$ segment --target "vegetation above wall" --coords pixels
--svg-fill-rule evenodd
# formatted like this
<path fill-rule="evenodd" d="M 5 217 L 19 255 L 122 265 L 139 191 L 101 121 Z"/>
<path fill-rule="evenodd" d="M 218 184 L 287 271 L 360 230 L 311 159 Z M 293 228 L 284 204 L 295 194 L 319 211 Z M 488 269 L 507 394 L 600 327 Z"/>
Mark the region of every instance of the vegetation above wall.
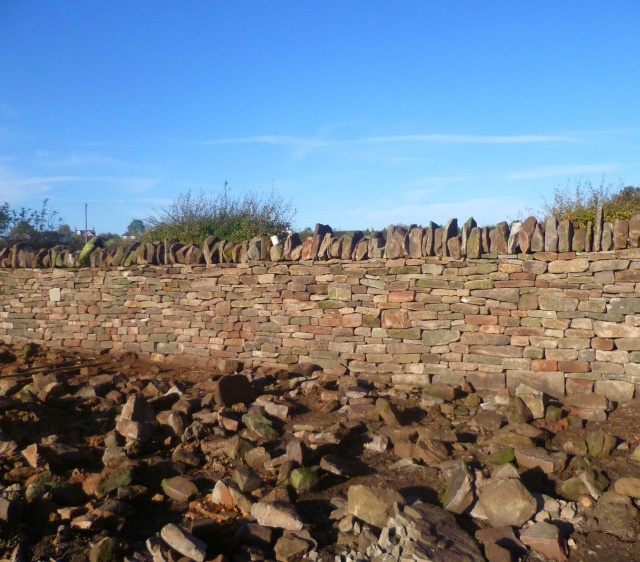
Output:
<path fill-rule="evenodd" d="M 612 222 L 616 219 L 628 219 L 640 211 L 640 187 L 624 186 L 615 186 L 601 182 L 598 187 L 587 181 L 577 183 L 573 186 L 568 185 L 563 188 L 555 188 L 552 202 L 545 201 L 538 215 L 545 217 L 554 216 L 561 220 L 571 220 L 577 227 L 585 227 L 589 221 L 595 222 L 597 208 L 602 206 L 605 221 Z"/>
<path fill-rule="evenodd" d="M 130 224 L 128 233 L 134 233 L 135 243 L 110 233 L 86 240 L 64 224 L 52 231 L 58 213 L 49 211 L 45 199 L 41 211 L 13 210 L 5 203 L 0 210 L 0 267 L 107 267 L 135 265 L 242 263 L 253 261 L 283 261 L 340 259 L 357 261 L 379 258 L 419 258 L 435 256 L 476 259 L 486 255 L 506 255 L 541 252 L 585 252 L 640 247 L 640 188 L 628 186 L 615 191 L 609 186 L 587 184 L 556 190 L 553 202 L 545 204 L 541 211 L 542 221 L 533 216 L 512 223 L 502 222 L 492 227 L 479 227 L 472 217 L 460 227 L 456 218 L 441 226 L 429 221 L 427 226 L 390 226 L 384 231 L 353 231 L 336 233 L 327 225 L 318 224 L 313 232 L 297 234 L 289 230 L 294 211 L 289 203 L 272 194 L 264 198 L 249 193 L 240 198 L 233 197 L 226 185 L 221 193 L 211 195 L 186 193 L 181 195 L 165 210 L 160 211 L 145 223 L 137 219 Z"/>
<path fill-rule="evenodd" d="M 142 238 L 143 242 L 171 239 L 184 244 L 200 244 L 210 235 L 236 243 L 258 236 L 284 235 L 290 228 L 295 211 L 291 204 L 272 192 L 265 196 L 250 192 L 239 196 L 233 195 L 226 182 L 221 192 L 208 194 L 201 192 L 195 195 L 190 191 L 180 195 L 166 209 L 158 211 L 149 217 Z"/>

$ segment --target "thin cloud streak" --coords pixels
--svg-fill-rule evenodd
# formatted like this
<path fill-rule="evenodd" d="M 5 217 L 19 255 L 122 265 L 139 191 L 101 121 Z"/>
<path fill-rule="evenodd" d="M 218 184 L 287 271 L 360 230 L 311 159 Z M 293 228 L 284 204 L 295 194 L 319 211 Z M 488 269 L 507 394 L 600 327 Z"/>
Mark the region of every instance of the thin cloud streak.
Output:
<path fill-rule="evenodd" d="M 358 143 L 369 144 L 392 143 L 422 143 L 445 144 L 523 144 L 557 142 L 568 142 L 574 140 L 570 137 L 554 135 L 469 135 L 444 134 L 421 134 L 417 135 L 407 135 L 387 136 L 367 137 L 351 142 Z"/>
<path fill-rule="evenodd" d="M 214 139 L 195 143 L 202 146 L 245 144 L 265 144 L 279 146 L 290 146 L 314 148 L 320 147 L 370 144 L 428 143 L 433 144 L 480 144 L 485 145 L 508 144 L 524 144 L 562 142 L 571 142 L 576 140 L 572 137 L 560 135 L 468 135 L 446 134 L 412 134 L 410 135 L 397 135 L 375 136 L 341 140 L 330 140 L 319 138 L 303 137 L 288 135 L 257 135 L 245 137 Z"/>
<path fill-rule="evenodd" d="M 508 180 L 524 180 L 564 176 L 579 176 L 583 174 L 588 174 L 599 173 L 603 174 L 620 170 L 620 165 L 615 163 L 603 163 L 601 164 L 581 164 L 559 165 L 536 167 L 508 173 L 504 176 Z"/>

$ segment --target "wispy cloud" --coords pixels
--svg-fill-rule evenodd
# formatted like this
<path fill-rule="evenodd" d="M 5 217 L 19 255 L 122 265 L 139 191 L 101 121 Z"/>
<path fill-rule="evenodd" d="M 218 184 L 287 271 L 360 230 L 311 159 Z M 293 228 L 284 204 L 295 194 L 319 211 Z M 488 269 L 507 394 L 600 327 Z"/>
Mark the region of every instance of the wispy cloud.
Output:
<path fill-rule="evenodd" d="M 0 167 L 0 199 L 13 203 L 25 201 L 35 196 L 49 192 L 57 185 L 72 184 L 83 184 L 90 186 L 98 184 L 104 189 L 105 183 L 109 188 L 125 191 L 129 194 L 146 192 L 157 184 L 157 179 L 141 176 L 96 176 L 74 175 L 36 175 L 26 176 L 8 167 Z"/>
<path fill-rule="evenodd" d="M 439 144 L 482 144 L 486 145 L 499 144 L 523 144 L 561 142 L 572 142 L 573 137 L 561 135 L 510 135 L 438 134 L 407 134 L 405 135 L 391 135 L 373 136 L 348 139 L 329 139 L 322 137 L 306 137 L 286 135 L 258 135 L 243 137 L 215 139 L 203 141 L 196 144 L 204 145 L 263 144 L 282 146 L 297 146 L 316 147 L 367 144 L 397 144 L 401 143 L 410 144 L 422 143 Z"/>
<path fill-rule="evenodd" d="M 583 174 L 602 174 L 619 171 L 622 167 L 616 163 L 602 163 L 598 164 L 577 164 L 557 165 L 537 167 L 525 169 L 508 173 L 504 176 L 508 180 L 522 180 L 566 176 L 579 176 Z"/>
<path fill-rule="evenodd" d="M 524 144 L 558 142 L 568 142 L 574 139 L 570 137 L 555 135 L 479 135 L 467 134 L 463 135 L 453 134 L 414 134 L 410 135 L 380 136 L 366 137 L 350 142 L 359 143 L 375 144 L 386 143 L 421 143 L 444 144 Z"/>
<path fill-rule="evenodd" d="M 302 137 L 286 135 L 257 135 L 248 137 L 226 138 L 202 141 L 196 144 L 205 146 L 210 145 L 256 144 L 263 144 L 281 146 L 301 146 L 314 147 L 327 146 L 334 143 L 322 139 L 311 137 Z"/>
<path fill-rule="evenodd" d="M 42 194 L 50 190 L 50 186 L 37 182 L 33 183 L 29 182 L 25 182 L 26 178 L 22 177 L 12 169 L 5 166 L 0 166 L 0 201 L 5 201 L 11 203 L 17 203 L 27 200 L 32 197 Z"/>

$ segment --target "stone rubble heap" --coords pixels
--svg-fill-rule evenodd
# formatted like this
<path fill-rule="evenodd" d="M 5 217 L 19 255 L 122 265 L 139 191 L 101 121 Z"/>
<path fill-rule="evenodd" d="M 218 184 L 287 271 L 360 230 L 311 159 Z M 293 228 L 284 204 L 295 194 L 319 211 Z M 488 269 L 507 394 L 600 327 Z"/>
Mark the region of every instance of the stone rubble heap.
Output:
<path fill-rule="evenodd" d="M 478 394 L 470 385 L 394 388 L 364 383 L 350 376 L 338 377 L 306 365 L 283 370 L 264 366 L 245 371 L 238 361 L 222 360 L 215 371 L 168 372 L 129 356 L 73 356 L 28 345 L 21 349 L 0 345 L 0 554 L 10 560 L 125 560 L 129 562 L 296 560 L 356 562 L 563 560 L 583 560 L 590 539 L 601 536 L 638 556 L 640 479 L 637 475 L 640 452 L 636 418 L 631 415 L 615 426 L 615 416 L 633 413 L 636 403 L 617 406 L 600 394 L 573 395 L 560 402 L 520 384 L 515 393 Z"/>
<path fill-rule="evenodd" d="M 359 261 L 370 259 L 422 258 L 435 256 L 477 259 L 487 254 L 500 255 L 529 254 L 539 252 L 596 252 L 640 247 L 640 212 L 629 219 L 618 219 L 605 223 L 601 207 L 594 220 L 583 227 L 576 227 L 571 220 L 558 221 L 553 215 L 542 223 L 532 216 L 521 222 L 501 222 L 494 227 L 479 227 L 474 219 L 470 218 L 460 227 L 456 218 L 450 220 L 442 227 L 430 221 L 426 227 L 414 225 L 408 227 L 391 225 L 386 232 L 373 232 L 367 237 L 361 231 L 336 236 L 329 225 L 317 224 L 313 235 L 303 241 L 298 233 L 292 233 L 282 243 L 277 236 L 262 236 L 236 244 L 210 235 L 200 245 L 184 244 L 171 240 L 144 243 L 136 242 L 129 247 L 112 250 L 105 249 L 100 238 L 91 238 L 81 252 L 70 252 L 68 248 L 61 246 L 50 249 L 35 249 L 26 244 L 19 244 L 0 250 L 0 268 L 110 267 L 144 265 L 243 263 L 259 261 L 273 261 L 328 260 L 335 259 Z"/>

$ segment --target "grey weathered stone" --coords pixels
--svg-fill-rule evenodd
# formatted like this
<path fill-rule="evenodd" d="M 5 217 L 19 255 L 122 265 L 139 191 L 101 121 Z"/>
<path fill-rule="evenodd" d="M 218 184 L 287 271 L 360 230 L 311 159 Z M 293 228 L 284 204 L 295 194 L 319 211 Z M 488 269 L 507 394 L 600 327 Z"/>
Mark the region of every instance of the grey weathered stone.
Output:
<path fill-rule="evenodd" d="M 489 248 L 491 253 L 496 254 L 508 254 L 509 225 L 504 221 L 499 223 L 489 232 L 490 244 Z"/>
<path fill-rule="evenodd" d="M 473 477 L 467 465 L 463 460 L 459 460 L 451 473 L 448 484 L 442 499 L 443 507 L 449 511 L 458 514 L 464 513 L 472 504 L 474 500 L 473 485 Z"/>
<path fill-rule="evenodd" d="M 561 561 L 566 560 L 568 550 L 564 540 L 561 536 L 558 527 L 547 522 L 542 521 L 535 523 L 520 533 L 520 540 L 526 545 L 536 551 L 541 553 L 546 557 L 554 560 Z"/>
<path fill-rule="evenodd" d="M 461 251 L 463 256 L 467 256 L 467 249 L 469 237 L 473 229 L 477 228 L 477 224 L 474 218 L 470 217 L 463 225 L 461 231 Z"/>
<path fill-rule="evenodd" d="M 571 221 L 567 219 L 559 222 L 558 229 L 557 228 L 558 236 L 558 252 L 564 253 L 565 252 L 570 252 L 572 249 L 572 242 L 574 230 L 573 225 Z"/>
<path fill-rule="evenodd" d="M 604 251 L 609 251 L 613 249 L 614 245 L 613 234 L 614 236 L 613 228 L 613 224 L 610 222 L 605 222 L 602 229 L 601 250 Z"/>
<path fill-rule="evenodd" d="M 387 237 L 384 254 L 387 259 L 395 259 L 405 257 L 408 255 L 407 229 L 401 226 L 390 225 L 387 230 Z"/>
<path fill-rule="evenodd" d="M 324 239 L 327 234 L 331 235 L 333 232 L 330 226 L 319 223 L 315 225 L 314 233 L 309 251 L 309 255 L 308 259 L 317 259 L 320 251 L 320 247 Z"/>
<path fill-rule="evenodd" d="M 636 248 L 640 247 L 640 213 L 636 213 L 629 220 L 629 244 L 631 248 Z"/>
<path fill-rule="evenodd" d="M 197 486 L 189 479 L 183 476 L 179 475 L 168 479 L 164 479 L 161 484 L 163 490 L 167 496 L 177 501 L 185 502 L 190 500 L 198 494 Z"/>
<path fill-rule="evenodd" d="M 404 501 L 402 495 L 393 489 L 374 487 L 363 485 L 351 485 L 348 490 L 348 512 L 352 515 L 368 523 L 377 527 L 384 527 L 389 517 L 393 512 L 393 506 L 396 502 L 402 504 Z"/>
<path fill-rule="evenodd" d="M 518 242 L 522 253 L 531 253 L 532 249 L 532 239 L 536 228 L 537 222 L 537 218 L 529 215 L 522 224 L 518 237 Z"/>
<path fill-rule="evenodd" d="M 545 234 L 543 228 L 541 224 L 536 224 L 531 240 L 531 250 L 533 253 L 545 251 Z"/>
<path fill-rule="evenodd" d="M 205 542 L 195 537 L 178 526 L 171 523 L 164 526 L 160 532 L 160 536 L 170 547 L 186 557 L 197 562 L 204 562 L 206 556 L 207 546 Z"/>
<path fill-rule="evenodd" d="M 608 491 L 603 493 L 598 500 L 593 512 L 593 518 L 590 526 L 593 530 L 612 534 L 625 541 L 633 541 L 637 540 L 640 534 L 640 513 L 637 508 L 633 505 L 631 498 L 612 491 Z"/>
<path fill-rule="evenodd" d="M 466 255 L 469 259 L 476 259 L 480 258 L 481 254 L 484 253 L 484 249 L 482 245 L 481 230 L 477 227 L 471 229 L 469 236 L 468 234 L 467 242 L 465 247 Z"/>
<path fill-rule="evenodd" d="M 422 257 L 423 253 L 423 249 L 424 229 L 421 227 L 412 227 L 407 235 L 408 239 L 408 251 L 409 257 L 414 258 L 418 258 Z"/>
<path fill-rule="evenodd" d="M 535 499 L 518 479 L 492 479 L 481 488 L 479 495 L 479 503 L 492 526 L 510 525 L 520 527 L 535 514 L 537 505 Z"/>
<path fill-rule="evenodd" d="M 443 255 L 446 256 L 450 255 L 448 245 L 449 240 L 457 236 L 458 232 L 458 222 L 456 218 L 452 218 L 445 224 L 442 235 Z"/>
<path fill-rule="evenodd" d="M 572 239 L 571 244 L 572 251 L 578 252 L 582 252 L 586 251 L 586 242 L 587 232 L 585 227 L 575 229 L 573 235 Z"/>
<path fill-rule="evenodd" d="M 300 531 L 303 527 L 303 523 L 293 505 L 283 502 L 275 502 L 261 501 L 254 504 L 251 509 L 251 515 L 262 525 L 275 528 L 280 528 L 292 531 Z"/>
<path fill-rule="evenodd" d="M 545 238 L 544 251 L 549 252 L 558 252 L 558 219 L 552 215 L 547 218 L 545 222 L 545 233 L 544 231 Z"/>
<path fill-rule="evenodd" d="M 627 247 L 629 235 L 629 222 L 627 219 L 623 219 L 615 218 L 613 224 L 613 248 L 616 250 L 628 248 Z"/>
<path fill-rule="evenodd" d="M 595 217 L 593 227 L 593 238 L 592 251 L 597 252 L 602 249 L 602 239 L 604 220 L 604 211 L 602 205 L 598 205 L 596 209 Z"/>
<path fill-rule="evenodd" d="M 426 257 L 435 256 L 435 231 L 438 225 L 430 221 L 425 230 L 423 238 L 423 242 L 422 255 Z"/>

